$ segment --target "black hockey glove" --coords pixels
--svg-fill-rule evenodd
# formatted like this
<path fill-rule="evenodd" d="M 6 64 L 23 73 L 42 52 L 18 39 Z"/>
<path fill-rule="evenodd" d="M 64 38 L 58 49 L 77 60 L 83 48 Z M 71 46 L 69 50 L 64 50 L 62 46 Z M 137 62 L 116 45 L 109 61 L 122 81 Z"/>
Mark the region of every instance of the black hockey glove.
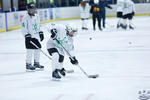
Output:
<path fill-rule="evenodd" d="M 57 31 L 54 27 L 54 29 L 51 29 L 51 37 L 54 41 L 57 37 Z"/>
<path fill-rule="evenodd" d="M 42 41 L 44 40 L 44 36 L 43 31 L 40 31 L 39 34 L 41 42 Z"/>
<path fill-rule="evenodd" d="M 132 16 L 136 15 L 135 14 L 135 12 L 132 12 Z"/>
<path fill-rule="evenodd" d="M 31 34 L 27 34 L 26 36 L 25 34 L 25 41 L 26 45 L 30 45 L 31 38 Z"/>
<path fill-rule="evenodd" d="M 70 58 L 69 56 L 70 60 L 70 62 L 75 65 L 79 64 L 78 63 L 78 60 L 74 57 Z"/>

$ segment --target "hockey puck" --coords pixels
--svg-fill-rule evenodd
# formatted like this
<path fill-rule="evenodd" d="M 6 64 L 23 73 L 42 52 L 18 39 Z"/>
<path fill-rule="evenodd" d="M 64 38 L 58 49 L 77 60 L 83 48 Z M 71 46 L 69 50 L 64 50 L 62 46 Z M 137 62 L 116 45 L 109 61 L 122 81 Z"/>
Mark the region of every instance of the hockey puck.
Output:
<path fill-rule="evenodd" d="M 92 40 L 91 36 L 89 39 Z"/>
<path fill-rule="evenodd" d="M 132 44 L 132 42 L 129 42 L 129 44 Z"/>

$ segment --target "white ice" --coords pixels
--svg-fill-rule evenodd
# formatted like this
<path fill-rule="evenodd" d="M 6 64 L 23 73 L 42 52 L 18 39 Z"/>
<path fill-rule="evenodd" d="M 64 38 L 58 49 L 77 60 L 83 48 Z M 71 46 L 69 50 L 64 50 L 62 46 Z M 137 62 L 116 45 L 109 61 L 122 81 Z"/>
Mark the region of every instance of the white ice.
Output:
<path fill-rule="evenodd" d="M 106 19 L 106 28 L 102 31 L 97 30 L 92 32 L 92 20 L 89 20 L 89 25 L 90 29 L 87 31 L 83 31 L 80 29 L 78 35 L 74 38 L 75 46 L 75 52 L 80 65 L 89 75 L 98 74 L 101 76 L 96 79 L 90 79 L 86 77 L 80 69 L 76 66 L 71 65 L 67 56 L 65 57 L 64 66 L 67 69 L 73 69 L 76 71 L 72 74 L 69 74 L 60 81 L 52 81 L 51 76 L 51 61 L 45 56 L 41 53 L 41 64 L 45 66 L 45 70 L 43 71 L 29 72 L 31 73 L 25 71 L 25 53 L 26 51 L 24 43 L 24 37 L 23 37 L 20 29 L 18 30 L 6 32 L 0 34 L 0 100 L 138 100 L 139 95 L 138 92 L 142 90 L 150 90 L 150 16 L 146 16 L 142 17 L 135 17 L 133 21 L 136 30 L 126 30 L 116 29 L 117 18 L 110 18 Z M 45 35 L 45 39 L 42 43 L 43 48 L 41 49 L 48 54 L 46 48 L 46 43 L 50 35 L 45 28 L 49 24 L 45 24 L 41 26 Z M 81 28 L 81 20 L 71 20 L 69 21 L 60 21 L 54 23 L 59 23 L 63 24 L 74 23 L 78 28 Z"/>

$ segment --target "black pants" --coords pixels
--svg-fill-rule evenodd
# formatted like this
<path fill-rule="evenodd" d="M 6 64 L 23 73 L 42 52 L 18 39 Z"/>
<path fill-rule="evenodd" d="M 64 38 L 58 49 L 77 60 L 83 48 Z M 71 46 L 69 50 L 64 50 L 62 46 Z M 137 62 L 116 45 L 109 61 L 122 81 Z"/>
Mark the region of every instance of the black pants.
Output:
<path fill-rule="evenodd" d="M 130 14 L 123 15 L 123 19 L 127 19 L 132 20 L 133 16 L 133 14 L 132 13 L 128 13 Z"/>
<path fill-rule="evenodd" d="M 25 46 L 26 46 L 26 49 L 38 49 L 38 48 L 41 48 L 41 45 L 40 42 L 36 38 L 31 38 L 31 40 L 28 39 L 28 38 L 25 38 Z M 35 46 L 31 43 L 31 41 L 34 43 L 36 46 Z M 37 48 L 37 47 L 39 47 Z M 36 47 L 37 46 L 37 47 Z"/>
<path fill-rule="evenodd" d="M 93 23 L 93 28 L 95 31 L 96 20 L 97 18 L 98 24 L 99 30 L 101 27 L 100 21 L 101 22 L 100 18 L 99 13 L 94 13 L 92 17 Z"/>
<path fill-rule="evenodd" d="M 105 21 L 106 17 L 100 17 L 100 25 L 102 20 L 102 24 L 105 29 Z"/>
<path fill-rule="evenodd" d="M 122 12 L 117 12 L 117 18 L 122 18 L 123 14 L 122 16 Z"/>
<path fill-rule="evenodd" d="M 55 48 L 49 48 L 51 49 L 47 49 L 50 55 L 52 56 L 53 53 L 58 53 L 59 55 L 59 61 L 60 63 L 64 61 L 64 56 L 60 54 L 59 53 L 57 49 Z"/>

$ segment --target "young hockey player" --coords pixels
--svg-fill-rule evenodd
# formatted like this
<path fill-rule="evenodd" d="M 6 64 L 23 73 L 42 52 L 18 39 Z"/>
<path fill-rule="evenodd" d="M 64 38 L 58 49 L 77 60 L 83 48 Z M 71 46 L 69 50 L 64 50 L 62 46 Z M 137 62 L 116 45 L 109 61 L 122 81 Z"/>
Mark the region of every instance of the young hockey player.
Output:
<path fill-rule="evenodd" d="M 100 7 L 98 5 L 98 0 L 94 0 L 94 4 L 90 5 L 92 6 L 90 10 L 91 15 L 92 13 L 93 26 L 93 30 L 96 30 L 96 25 L 95 27 L 96 23 L 96 20 L 97 18 L 99 30 L 102 30 L 101 27 L 100 21 L 101 23 L 100 18 Z"/>
<path fill-rule="evenodd" d="M 135 8 L 134 4 L 132 0 L 124 0 L 123 9 L 123 28 L 126 29 L 127 29 L 128 24 L 127 26 L 127 20 L 129 20 L 129 27 L 130 29 L 134 29 L 132 22 L 133 17 L 135 13 Z"/>
<path fill-rule="evenodd" d="M 106 14 L 106 8 L 105 7 L 107 7 L 107 8 L 112 9 L 111 5 L 110 7 L 106 0 L 101 0 L 99 1 L 100 11 L 100 20 L 101 18 L 100 22 L 102 19 L 103 23 L 103 28 L 105 28 L 105 24 Z M 101 25 L 101 22 L 100 23 Z"/>
<path fill-rule="evenodd" d="M 49 28 L 48 26 L 48 32 L 49 32 L 51 36 L 47 43 L 47 49 L 49 53 L 52 57 L 52 78 L 57 79 L 61 79 L 61 76 L 65 76 L 66 75 L 65 71 L 66 71 L 63 67 L 63 63 L 66 50 L 65 52 L 64 48 L 69 52 L 72 57 L 73 58 L 70 58 L 71 63 L 76 65 L 77 63 L 78 65 L 78 60 L 76 58 L 74 54 L 74 49 L 73 38 L 77 33 L 77 29 L 71 27 L 71 26 L 68 25 L 64 26 L 66 25 L 56 24 L 58 25 L 54 24 L 51 24 Z M 62 44 L 63 46 L 63 47 L 61 46 Z"/>
<path fill-rule="evenodd" d="M 22 32 L 25 38 L 25 45 L 27 50 L 26 51 L 26 69 L 29 70 L 35 70 L 37 68 L 44 68 L 44 66 L 41 66 L 39 63 L 40 56 L 40 52 L 39 48 L 41 48 L 41 44 L 40 43 L 44 38 L 43 32 L 40 29 L 40 22 L 39 18 L 35 13 L 35 4 L 33 3 L 29 3 L 27 6 L 27 11 L 28 11 L 27 15 L 23 18 L 22 25 Z M 32 57 L 34 54 L 34 65 L 32 65 Z"/>
<path fill-rule="evenodd" d="M 118 0 L 117 3 L 117 16 L 118 20 L 117 24 L 117 28 L 122 27 L 122 23 L 123 17 L 122 19 L 123 6 L 123 0 Z"/>
<path fill-rule="evenodd" d="M 81 3 L 79 5 L 80 10 L 80 14 L 82 22 L 82 30 L 88 30 L 87 23 L 88 23 L 89 15 L 90 7 L 88 3 L 84 0 L 85 1 L 81 1 Z"/>

